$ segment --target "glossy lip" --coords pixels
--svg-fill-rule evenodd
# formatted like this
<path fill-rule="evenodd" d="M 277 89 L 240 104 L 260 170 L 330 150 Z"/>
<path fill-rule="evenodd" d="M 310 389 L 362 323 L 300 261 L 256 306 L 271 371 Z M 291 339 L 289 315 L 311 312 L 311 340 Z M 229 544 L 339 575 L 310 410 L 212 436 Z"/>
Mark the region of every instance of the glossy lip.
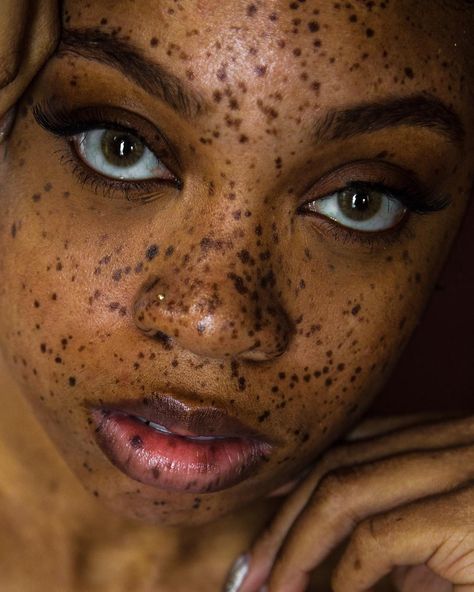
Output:
<path fill-rule="evenodd" d="M 99 446 L 110 461 L 129 477 L 144 484 L 165 490 L 206 493 L 221 490 L 247 479 L 262 462 L 267 461 L 273 446 L 265 437 L 256 430 L 242 423 L 239 419 L 216 407 L 190 407 L 170 395 L 162 395 L 155 392 L 143 399 L 137 400 L 124 400 L 107 403 L 100 401 L 100 405 L 88 405 L 95 429 L 94 435 Z M 166 429 L 169 434 L 152 427 L 145 422 L 153 422 Z"/>
<path fill-rule="evenodd" d="M 108 403 L 101 401 L 100 405 L 88 405 L 93 408 L 121 412 L 159 424 L 175 434 L 185 436 L 205 436 L 249 438 L 268 442 L 268 438 L 258 431 L 246 425 L 239 419 L 216 407 L 210 406 L 191 407 L 169 394 L 162 394 L 158 392 L 154 392 L 138 400 L 124 399 Z"/>

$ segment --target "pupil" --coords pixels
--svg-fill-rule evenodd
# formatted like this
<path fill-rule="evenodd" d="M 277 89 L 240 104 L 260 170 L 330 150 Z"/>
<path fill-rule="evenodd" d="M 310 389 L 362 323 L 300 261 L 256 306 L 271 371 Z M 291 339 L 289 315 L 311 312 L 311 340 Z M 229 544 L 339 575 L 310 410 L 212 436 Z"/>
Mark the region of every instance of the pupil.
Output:
<path fill-rule="evenodd" d="M 370 219 L 380 212 L 383 202 L 383 198 L 382 194 L 374 190 L 365 191 L 361 189 L 348 189 L 339 194 L 338 200 L 338 204 L 341 210 L 346 216 L 352 220 L 362 222 Z"/>
<path fill-rule="evenodd" d="M 128 133 L 111 130 L 106 130 L 102 137 L 101 147 L 104 155 L 109 162 L 113 165 L 126 168 L 135 164 L 142 158 L 144 151 L 144 145 L 139 139 Z"/>
<path fill-rule="evenodd" d="M 365 193 L 358 192 L 353 195 L 352 200 L 352 207 L 357 210 L 362 211 L 366 211 L 370 206 L 370 197 Z"/>

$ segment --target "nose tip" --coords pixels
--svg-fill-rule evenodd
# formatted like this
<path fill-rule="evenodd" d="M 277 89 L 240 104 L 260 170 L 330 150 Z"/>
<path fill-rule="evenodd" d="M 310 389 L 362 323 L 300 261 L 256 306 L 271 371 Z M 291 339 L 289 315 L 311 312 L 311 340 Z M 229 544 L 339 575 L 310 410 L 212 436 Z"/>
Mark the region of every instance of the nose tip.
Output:
<path fill-rule="evenodd" d="M 167 349 L 176 345 L 199 356 L 213 358 L 224 358 L 231 357 L 256 362 L 269 361 L 282 355 L 287 349 L 292 331 L 288 318 L 281 307 L 275 305 L 270 294 L 260 294 L 255 299 L 255 294 L 236 292 L 230 293 L 216 283 L 206 283 L 202 280 L 190 281 L 183 291 L 183 282 L 173 282 L 155 275 L 144 284 L 138 294 L 133 309 L 133 318 L 138 329 L 146 335 L 157 340 Z"/>

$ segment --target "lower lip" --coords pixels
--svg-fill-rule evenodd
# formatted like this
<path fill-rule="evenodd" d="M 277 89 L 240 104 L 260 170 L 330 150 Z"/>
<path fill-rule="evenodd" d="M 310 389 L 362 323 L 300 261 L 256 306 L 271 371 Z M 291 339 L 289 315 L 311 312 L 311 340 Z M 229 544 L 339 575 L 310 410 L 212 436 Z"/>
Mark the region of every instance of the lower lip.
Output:
<path fill-rule="evenodd" d="M 233 437 L 208 440 L 194 440 L 178 435 L 161 433 L 133 416 L 117 411 L 94 410 L 91 415 L 96 425 L 95 435 L 100 448 L 113 464 L 129 477 L 144 484 L 167 490 L 198 493 L 208 493 L 218 491 L 240 483 L 251 475 L 257 466 L 267 459 L 271 449 L 269 444 L 250 439 Z"/>

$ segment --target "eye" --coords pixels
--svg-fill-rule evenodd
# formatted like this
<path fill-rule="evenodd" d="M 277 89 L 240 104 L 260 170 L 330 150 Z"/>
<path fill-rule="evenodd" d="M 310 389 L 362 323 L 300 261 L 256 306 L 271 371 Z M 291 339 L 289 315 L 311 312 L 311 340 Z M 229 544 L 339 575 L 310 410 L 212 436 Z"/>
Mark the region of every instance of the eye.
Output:
<path fill-rule="evenodd" d="M 114 129 L 97 128 L 82 132 L 71 137 L 71 141 L 78 155 L 85 164 L 98 173 L 113 179 L 137 181 L 151 179 L 158 179 L 173 182 L 176 178 L 161 161 L 140 138 L 129 131 Z"/>
<path fill-rule="evenodd" d="M 328 218 L 336 222 L 340 225 L 357 231 L 370 233 L 381 232 L 397 226 L 404 218 L 409 208 L 389 192 L 363 184 L 354 184 L 329 195 L 307 203 L 303 206 L 306 212 L 315 213 Z"/>

